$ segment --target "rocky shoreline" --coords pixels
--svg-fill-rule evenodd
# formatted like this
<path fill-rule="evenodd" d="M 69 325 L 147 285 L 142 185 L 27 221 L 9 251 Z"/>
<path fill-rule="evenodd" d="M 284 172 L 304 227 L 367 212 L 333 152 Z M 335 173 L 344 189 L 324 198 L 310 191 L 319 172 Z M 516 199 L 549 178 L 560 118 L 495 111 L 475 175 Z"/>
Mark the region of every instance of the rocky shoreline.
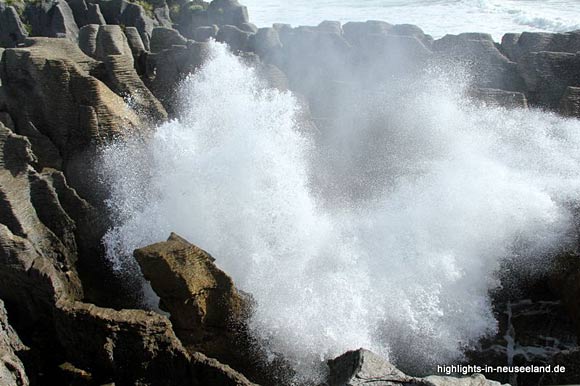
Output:
<path fill-rule="evenodd" d="M 157 124 L 179 116 L 178 82 L 203 64 L 211 38 L 226 44 L 264 77 L 271 87 L 295 92 L 308 104 L 310 130 L 323 132 L 333 127 L 329 96 L 373 83 L 376 71 L 406 80 L 434 66 L 456 66 L 468 69 L 471 75 L 466 97 L 486 105 L 514 109 L 538 108 L 569 117 L 580 118 L 580 31 L 556 34 L 546 33 L 506 34 L 498 44 L 487 34 L 467 33 L 435 40 L 415 25 L 393 25 L 379 21 L 341 23 L 328 21 L 309 28 L 275 24 L 269 29 L 251 25 L 247 9 L 236 0 L 192 1 L 63 0 L 34 2 L 9 0 L 0 3 L 0 257 L 0 385 L 266 385 L 285 384 L 293 372 L 283 361 L 267 364 L 244 324 L 253 307 L 251 295 L 237 290 L 231 278 L 217 267 L 211 255 L 173 233 L 166 242 L 143 247 L 133 253 L 144 277 L 160 298 L 160 306 L 170 317 L 147 310 L 130 294 L 136 283 L 111 273 L 101 240 L 112 219 L 103 201 L 107 196 L 106 182 L 99 181 L 94 161 L 100 145 L 132 135 L 148 135 Z M 480 374 L 465 378 L 431 376 L 424 378 L 410 377 L 373 353 L 359 349 L 328 362 L 328 385 L 497 385 Z M 521 296 L 539 305 L 551 302 L 562 326 L 580 333 L 579 268 L 576 251 L 564 251 L 552 272 L 530 284 Z M 513 363 L 565 363 L 570 370 L 580 368 L 580 353 L 574 338 L 543 358 L 523 355 Z M 580 382 L 580 375 L 577 370 L 529 381 L 543 385 Z M 497 349 L 513 322 L 511 318 L 488 348 Z M 520 331 L 532 323 L 524 317 Z M 529 347 L 540 344 L 528 335 Z M 507 305 L 497 300 L 498 309 Z"/>

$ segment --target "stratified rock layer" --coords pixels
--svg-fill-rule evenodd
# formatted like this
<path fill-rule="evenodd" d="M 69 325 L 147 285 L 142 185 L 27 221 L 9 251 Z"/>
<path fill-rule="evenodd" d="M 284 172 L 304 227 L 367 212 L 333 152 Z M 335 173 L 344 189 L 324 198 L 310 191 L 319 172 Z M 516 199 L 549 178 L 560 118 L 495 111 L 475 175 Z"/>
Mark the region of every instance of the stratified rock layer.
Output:
<path fill-rule="evenodd" d="M 14 330 L 9 323 L 8 317 L 3 303 L 0 299 L 0 384 L 4 386 L 29 386 L 29 381 L 24 366 L 17 354 L 27 351 L 28 349 L 22 342 Z"/>
<path fill-rule="evenodd" d="M 212 257 L 206 252 L 173 233 L 166 242 L 158 243 L 136 250 L 134 254 L 146 279 L 150 281 L 153 288 L 160 298 L 160 307 L 170 313 L 176 332 L 188 347 L 196 351 L 201 351 L 209 355 L 231 363 L 236 361 L 236 354 L 234 348 L 236 344 L 236 327 L 241 324 L 249 306 L 248 301 L 236 289 L 231 278 L 216 266 Z"/>

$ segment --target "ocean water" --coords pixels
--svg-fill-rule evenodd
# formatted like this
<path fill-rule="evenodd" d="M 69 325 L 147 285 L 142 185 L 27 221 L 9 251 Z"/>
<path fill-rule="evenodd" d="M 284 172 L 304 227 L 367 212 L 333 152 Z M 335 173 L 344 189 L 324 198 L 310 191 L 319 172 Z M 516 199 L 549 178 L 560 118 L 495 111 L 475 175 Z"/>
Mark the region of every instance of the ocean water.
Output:
<path fill-rule="evenodd" d="M 505 32 L 537 31 L 560 32 L 580 29 L 580 3 L 576 0 L 295 0 L 291 1 L 281 0 L 246 0 L 241 2 L 248 6 L 251 21 L 260 26 L 269 26 L 274 22 L 287 23 L 294 25 L 316 25 L 324 20 L 352 21 L 383 20 L 393 24 L 409 23 L 418 25 L 427 33 L 436 38 L 449 34 L 455 34 L 463 32 L 488 32 L 498 41 Z"/>
<path fill-rule="evenodd" d="M 254 71 L 220 45 L 212 42 L 210 58 L 202 68 L 184 81 L 179 90 L 184 107 L 177 119 L 159 126 L 151 137 L 116 142 L 103 149 L 99 169 L 112 190 L 108 205 L 117 216 L 105 239 L 109 259 L 120 275 L 140 275 L 131 254 L 135 248 L 163 240 L 174 231 L 214 255 L 217 265 L 231 275 L 238 287 L 254 296 L 257 306 L 249 327 L 271 358 L 281 354 L 297 371 L 298 379 L 321 380 L 322 361 L 363 346 L 398 362 L 428 370 L 437 364 L 449 364 L 461 358 L 464 350 L 497 329 L 488 293 L 499 284 L 496 273 L 504 261 L 514 261 L 516 267 L 542 271 L 550 261 L 531 257 L 547 257 L 566 244 L 571 225 L 568 205 L 580 195 L 580 121 L 533 110 L 508 110 L 475 105 L 463 97 L 465 86 L 454 73 L 453 81 L 432 74 L 396 97 L 375 93 L 365 106 L 382 126 L 378 132 L 365 128 L 361 122 L 340 133 L 341 139 L 321 150 L 314 135 L 302 122 L 301 106 L 293 94 L 266 88 Z M 352 178 L 342 179 L 340 172 L 362 178 L 369 194 L 351 200 L 346 196 L 338 198 L 323 184 L 317 185 L 313 173 L 327 173 L 341 182 L 340 190 L 348 190 Z M 356 175 L 352 164 L 361 161 L 373 169 L 373 175 Z"/>

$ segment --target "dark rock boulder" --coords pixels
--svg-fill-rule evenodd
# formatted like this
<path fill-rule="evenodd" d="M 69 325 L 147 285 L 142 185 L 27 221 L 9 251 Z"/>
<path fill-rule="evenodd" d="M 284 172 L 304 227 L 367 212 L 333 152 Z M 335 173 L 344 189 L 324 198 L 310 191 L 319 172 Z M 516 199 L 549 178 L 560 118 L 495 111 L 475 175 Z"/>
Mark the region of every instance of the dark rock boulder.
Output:
<path fill-rule="evenodd" d="M 15 127 L 14 122 L 11 117 L 9 113 L 2 111 L 0 113 L 0 123 L 1 123 L 6 127 L 12 131 L 15 131 Z"/>
<path fill-rule="evenodd" d="M 425 34 L 421 28 L 415 25 L 409 24 L 401 24 L 399 25 L 395 25 L 387 32 L 392 35 L 406 36 L 415 37 L 424 44 L 427 48 L 432 49 L 433 42 L 433 38 L 429 35 Z"/>
<path fill-rule="evenodd" d="M 530 53 L 544 51 L 574 53 L 580 51 L 580 30 L 563 33 L 525 32 L 521 34 L 506 34 L 502 39 L 501 48 L 511 60 L 518 62 L 526 55 Z"/>
<path fill-rule="evenodd" d="M 103 25 L 105 26 L 100 26 L 96 37 L 96 49 L 93 57 L 104 62 L 106 58 L 111 55 L 119 55 L 124 56 L 132 62 L 132 52 L 125 35 L 120 26 L 112 25 Z"/>
<path fill-rule="evenodd" d="M 114 382 L 118 384 L 182 385 L 253 386 L 245 377 L 226 366 L 199 353 L 189 354 L 174 334 L 170 321 L 165 317 L 152 312 L 137 310 L 115 310 L 79 302 L 61 302 L 56 312 L 56 331 L 68 359 L 77 367 L 90 370 L 101 383 Z"/>
<path fill-rule="evenodd" d="M 565 372 L 552 372 L 544 374 L 540 382 L 540 385 L 574 385 L 580 383 L 580 348 L 575 348 L 569 350 L 563 351 L 554 356 L 550 364 L 553 368 L 557 366 L 565 368 Z"/>
<path fill-rule="evenodd" d="M 447 35 L 433 43 L 433 49 L 437 56 L 438 64 L 445 66 L 459 66 L 469 71 L 472 83 L 477 87 L 501 89 L 511 91 L 522 91 L 524 86 L 517 70 L 517 64 L 505 57 L 497 48 L 490 35 L 477 33 L 464 33 L 457 35 Z"/>
<path fill-rule="evenodd" d="M 157 22 L 158 22 L 158 25 L 167 28 L 171 28 L 173 27 L 173 23 L 171 19 L 169 7 L 165 1 L 164 0 L 161 6 L 154 8 L 153 13 Z"/>
<path fill-rule="evenodd" d="M 567 88 L 560 102 L 560 110 L 561 114 L 567 116 L 580 118 L 580 87 L 567 87 Z"/>
<path fill-rule="evenodd" d="M 127 42 L 132 52 L 134 59 L 137 61 L 146 50 L 140 35 L 135 27 L 126 27 L 124 31 L 125 35 L 127 39 Z"/>
<path fill-rule="evenodd" d="M 170 48 L 174 45 L 186 45 L 187 41 L 178 31 L 171 28 L 161 27 L 157 27 L 153 29 L 151 38 L 150 47 L 151 52 L 156 53 L 161 52 L 162 50 Z"/>
<path fill-rule="evenodd" d="M 575 253 L 566 253 L 558 256 L 552 269 L 550 280 L 550 285 L 555 294 L 561 299 L 575 327 L 577 336 L 580 337 L 580 302 L 578 302 L 580 295 L 580 256 Z"/>
<path fill-rule="evenodd" d="M 254 24 L 252 23 L 242 23 L 237 27 L 244 31 L 254 34 L 258 31 L 259 28 Z"/>
<path fill-rule="evenodd" d="M 273 28 L 260 28 L 255 35 L 252 35 L 250 39 L 249 44 L 250 49 L 261 57 L 261 58 L 266 59 L 271 56 L 280 55 L 282 44 L 279 38 L 278 32 Z"/>
<path fill-rule="evenodd" d="M 392 364 L 383 358 L 365 349 L 359 349 L 354 351 L 350 351 L 332 360 L 328 361 L 328 365 L 330 370 L 328 381 L 328 386 L 361 386 L 370 384 L 380 386 L 394 386 L 398 385 L 415 386 L 501 386 L 498 382 L 487 380 L 482 374 L 475 374 L 470 377 L 461 378 L 437 376 L 431 376 L 424 378 L 418 378 L 406 375 Z"/>
<path fill-rule="evenodd" d="M 386 22 L 380 21 L 375 21 L 371 20 L 364 22 L 348 22 L 342 26 L 344 37 L 352 44 L 358 44 L 369 37 L 369 35 L 373 34 L 385 34 L 389 32 L 394 26 Z"/>
<path fill-rule="evenodd" d="M 502 38 L 499 48 L 503 54 L 511 60 L 517 63 L 517 58 L 515 54 L 516 46 L 521 34 L 517 33 L 506 33 Z"/>
<path fill-rule="evenodd" d="M 28 34 L 15 8 L 11 6 L 7 6 L 3 3 L 0 3 L 0 47 L 14 47 L 21 43 L 23 43 Z"/>
<path fill-rule="evenodd" d="M 225 25 L 220 27 L 216 37 L 216 40 L 227 44 L 233 52 L 243 51 L 247 51 L 251 33 L 244 31 L 233 25 Z"/>
<path fill-rule="evenodd" d="M 142 39 L 144 46 L 148 51 L 151 36 L 153 29 L 158 23 L 154 19 L 147 15 L 147 12 L 138 4 L 130 2 L 126 0 L 100 0 L 99 3 L 102 13 L 108 25 L 109 24 L 115 24 L 122 25 L 126 27 L 135 27 L 138 31 Z"/>
<path fill-rule="evenodd" d="M 129 46 L 133 55 L 135 69 L 139 75 L 145 74 L 146 70 L 146 58 L 147 52 L 144 45 L 140 35 L 135 27 L 126 27 L 124 31 Z"/>
<path fill-rule="evenodd" d="M 80 28 L 88 24 L 93 24 L 102 25 L 106 24 L 103 16 L 100 10 L 99 4 L 97 4 L 83 0 L 69 0 L 68 3 L 73 13 L 77 26 Z"/>
<path fill-rule="evenodd" d="M 123 55 L 133 61 L 133 54 L 126 37 L 120 26 L 116 25 L 98 25 L 90 24 L 81 28 L 79 36 L 79 46 L 84 53 L 89 56 L 100 61 L 105 61 L 109 55 Z"/>
<path fill-rule="evenodd" d="M 88 24 L 93 24 L 104 25 L 107 23 L 106 22 L 100 10 L 100 8 L 99 4 L 92 3 L 88 3 L 87 5 L 86 22 Z"/>
<path fill-rule="evenodd" d="M 37 36 L 66 38 L 74 42 L 78 41 L 78 35 L 79 29 L 75 21 L 73 12 L 67 2 L 63 0 L 50 0 L 42 1 L 37 4 L 29 4 L 25 11 L 25 16 L 32 28 L 32 35 Z"/>
<path fill-rule="evenodd" d="M 174 22 L 174 28 L 178 29 L 183 36 L 189 39 L 194 39 L 194 31 L 199 27 L 204 27 L 213 25 L 209 20 L 207 10 L 207 3 L 201 2 L 194 2 L 190 3 L 183 3 L 173 6 L 178 8 L 176 13 L 172 14 L 172 19 Z"/>
<path fill-rule="evenodd" d="M 147 55 L 147 84 L 155 96 L 163 105 L 169 114 L 174 113 L 179 102 L 176 98 L 175 92 L 176 92 L 178 83 L 187 75 L 194 72 L 198 67 L 202 65 L 209 52 L 209 48 L 207 43 L 199 42 L 188 42 L 187 46 L 175 46 L 158 54 Z"/>
<path fill-rule="evenodd" d="M 18 355 L 29 350 L 22 342 L 12 327 L 9 323 L 8 316 L 2 300 L 0 300 L 0 384 L 7 386 L 29 386 L 29 381 L 24 366 Z"/>
<path fill-rule="evenodd" d="M 283 45 L 284 44 L 285 44 L 287 38 L 292 35 L 293 31 L 292 25 L 288 24 L 278 23 L 274 23 L 272 26 L 278 33 L 280 39 Z"/>
<path fill-rule="evenodd" d="M 248 12 L 246 7 L 239 4 L 238 0 L 213 0 L 209 5 L 207 11 L 209 25 L 214 24 L 219 26 L 226 25 L 240 26 L 241 25 L 249 22 Z"/>
<path fill-rule="evenodd" d="M 79 31 L 79 47 L 87 56 L 95 57 L 96 53 L 96 49 L 97 35 L 99 31 L 100 26 L 95 24 L 83 26 Z"/>
<path fill-rule="evenodd" d="M 87 24 L 86 18 L 88 10 L 87 4 L 85 0 L 66 0 L 73 14 L 76 24 L 80 28 Z"/>
<path fill-rule="evenodd" d="M 518 65 L 519 71 L 525 82 L 528 99 L 531 104 L 555 110 L 559 108 L 560 102 L 566 90 L 569 86 L 576 87 L 580 86 L 580 55 L 560 52 L 538 52 L 536 53 L 530 53 L 522 57 Z"/>
<path fill-rule="evenodd" d="M 151 245 L 147 247 L 135 250 L 134 254 L 146 279 L 150 281 L 153 289 L 161 299 L 160 307 L 171 314 L 171 320 L 177 334 L 187 346 L 213 357 L 230 362 L 236 354 L 231 352 L 235 344 L 235 333 L 232 326 L 242 323 L 244 315 L 248 312 L 249 303 L 236 289 L 231 278 L 218 268 L 209 254 L 172 233 L 167 241 Z"/>

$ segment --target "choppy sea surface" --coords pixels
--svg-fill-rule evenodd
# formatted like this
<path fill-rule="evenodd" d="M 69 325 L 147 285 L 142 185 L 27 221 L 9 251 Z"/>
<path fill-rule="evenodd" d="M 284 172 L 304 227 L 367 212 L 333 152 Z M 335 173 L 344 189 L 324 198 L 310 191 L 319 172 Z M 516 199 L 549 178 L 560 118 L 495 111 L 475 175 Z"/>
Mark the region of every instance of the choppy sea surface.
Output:
<path fill-rule="evenodd" d="M 395 24 L 411 23 L 420 26 L 423 30 L 436 38 L 449 34 L 455 34 L 463 32 L 489 32 L 496 40 L 500 40 L 502 35 L 507 32 L 537 31 L 552 32 L 562 32 L 580 29 L 580 0 L 574 0 L 292 0 L 246 0 L 241 2 L 249 7 L 251 21 L 259 26 L 268 26 L 274 23 L 288 23 L 294 26 L 303 25 L 316 25 L 324 20 L 353 21 L 382 20 Z"/>

